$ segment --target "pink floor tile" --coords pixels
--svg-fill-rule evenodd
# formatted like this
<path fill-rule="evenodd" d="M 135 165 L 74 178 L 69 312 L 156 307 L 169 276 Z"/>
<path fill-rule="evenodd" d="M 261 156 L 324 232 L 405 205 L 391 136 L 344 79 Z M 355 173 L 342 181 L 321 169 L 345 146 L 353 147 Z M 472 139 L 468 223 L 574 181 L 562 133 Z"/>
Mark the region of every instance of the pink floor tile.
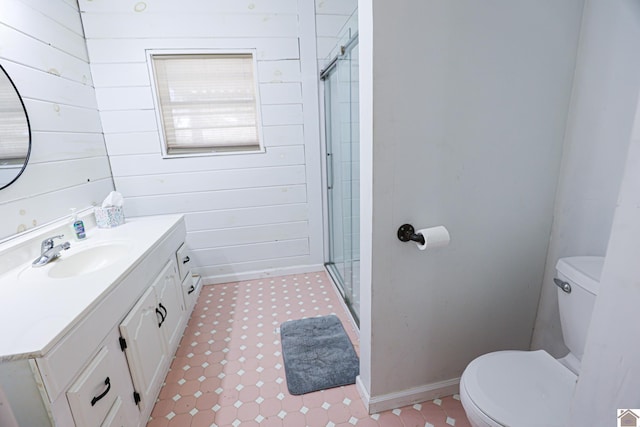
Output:
<path fill-rule="evenodd" d="M 354 385 L 295 396 L 288 394 L 280 344 L 279 325 L 285 321 L 307 317 L 335 314 L 339 316 L 358 353 L 357 333 L 341 303 L 331 281 L 324 272 L 319 272 L 223 284 L 204 287 L 187 327 L 153 411 L 147 427 L 224 427 L 281 426 L 294 427 L 319 426 L 424 427 L 430 424 L 436 427 L 469 427 L 468 421 L 457 396 L 451 396 L 370 416 L 367 412 Z"/>

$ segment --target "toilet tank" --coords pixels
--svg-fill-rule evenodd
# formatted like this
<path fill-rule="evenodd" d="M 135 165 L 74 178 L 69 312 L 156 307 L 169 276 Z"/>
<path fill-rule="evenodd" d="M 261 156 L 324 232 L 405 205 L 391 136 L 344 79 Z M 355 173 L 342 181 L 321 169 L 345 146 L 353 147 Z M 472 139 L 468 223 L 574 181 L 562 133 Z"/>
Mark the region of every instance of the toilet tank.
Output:
<path fill-rule="evenodd" d="M 595 300 L 599 290 L 600 280 L 604 258 L 592 256 L 560 258 L 556 266 L 557 275 L 555 281 L 558 286 L 558 298 L 561 323 L 564 341 L 570 352 L 569 358 L 575 357 L 577 361 L 581 361 L 585 346 L 587 334 Z M 571 291 L 567 292 L 565 282 L 569 284 Z"/>

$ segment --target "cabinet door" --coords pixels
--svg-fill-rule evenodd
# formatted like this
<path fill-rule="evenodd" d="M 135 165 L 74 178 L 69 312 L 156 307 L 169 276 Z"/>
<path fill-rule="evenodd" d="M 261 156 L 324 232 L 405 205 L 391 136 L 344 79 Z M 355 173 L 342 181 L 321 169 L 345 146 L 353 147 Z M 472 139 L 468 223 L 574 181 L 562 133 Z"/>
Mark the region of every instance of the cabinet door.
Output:
<path fill-rule="evenodd" d="M 185 313 L 180 281 L 177 267 L 175 261 L 171 261 L 163 270 L 158 280 L 154 286 L 158 301 L 158 306 L 163 313 L 161 330 L 166 340 L 168 356 L 172 357 L 178 345 L 182 335 L 183 330 Z"/>
<path fill-rule="evenodd" d="M 67 392 L 67 396 L 76 425 L 90 427 L 96 427 L 101 424 L 117 397 L 117 390 L 112 390 L 117 383 L 117 379 L 113 377 L 115 373 L 111 367 L 110 353 L 107 347 L 103 347 L 84 371 Z"/>
<path fill-rule="evenodd" d="M 132 426 L 136 424 L 140 413 L 134 402 L 132 381 L 125 357 L 120 348 L 118 329 L 114 327 L 106 338 L 101 344 L 100 350 L 82 370 L 80 374 L 66 392 L 66 398 L 74 420 L 71 424 L 67 421 L 59 420 L 57 424 L 66 426 L 74 424 L 78 427 L 98 427 L 108 417 L 107 413 L 114 413 L 114 407 L 118 402 L 118 419 L 122 420 L 122 426 Z"/>
<path fill-rule="evenodd" d="M 118 397 L 111 408 L 104 421 L 99 427 L 127 427 L 131 425 L 129 420 L 127 419 L 122 400 Z"/>
<path fill-rule="evenodd" d="M 140 394 L 139 408 L 143 411 L 147 405 L 153 405 L 156 392 L 158 391 L 164 379 L 165 371 L 169 361 L 160 327 L 161 317 L 159 313 L 154 287 L 152 286 L 145 293 L 120 325 L 121 336 L 126 340 L 127 347 L 125 351 L 135 390 Z M 162 275 L 157 279 L 163 279 Z"/>

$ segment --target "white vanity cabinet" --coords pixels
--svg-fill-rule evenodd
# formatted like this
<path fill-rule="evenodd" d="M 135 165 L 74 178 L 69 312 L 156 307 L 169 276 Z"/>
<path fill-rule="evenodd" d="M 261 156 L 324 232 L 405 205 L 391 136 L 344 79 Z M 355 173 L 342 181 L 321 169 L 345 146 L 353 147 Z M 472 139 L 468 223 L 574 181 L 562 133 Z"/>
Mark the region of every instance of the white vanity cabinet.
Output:
<path fill-rule="evenodd" d="M 102 426 L 110 415 L 121 421 L 120 427 L 136 424 L 139 413 L 132 399 L 133 393 L 133 386 L 127 367 L 127 363 L 118 344 L 118 336 L 115 329 L 108 337 L 95 355 L 66 392 L 66 396 L 74 422 L 76 426 Z"/>
<path fill-rule="evenodd" d="M 179 269 L 178 260 L 184 261 L 186 228 L 182 216 L 135 218 L 111 230 L 88 229 L 86 245 L 94 247 L 115 241 L 127 248 L 127 260 L 119 261 L 90 276 L 55 282 L 18 282 L 28 299 L 16 292 L 5 293 L 15 301 L 6 301 L 6 309 L 28 300 L 30 305 L 11 311 L 0 311 L 0 336 L 9 338 L 0 344 L 0 392 L 0 398 L 0 420 L 4 419 L 2 411 L 15 418 L 19 427 L 138 427 L 145 426 L 193 308 L 192 296 L 185 302 L 184 285 L 192 278 L 189 260 Z M 23 334 L 15 334 L 10 319 L 23 330 Z M 57 229 L 47 229 L 45 236 L 60 234 Z M 37 235 L 34 240 L 39 244 L 42 235 Z M 85 250 L 76 242 L 76 250 Z M 48 273 L 45 266 L 42 271 L 43 276 Z"/>
<path fill-rule="evenodd" d="M 171 359 L 176 350 L 183 332 L 186 316 L 176 262 L 173 257 L 120 325 L 120 329 L 127 358 L 136 391 L 136 400 L 142 411 L 153 405 L 158 390 L 162 384 Z"/>

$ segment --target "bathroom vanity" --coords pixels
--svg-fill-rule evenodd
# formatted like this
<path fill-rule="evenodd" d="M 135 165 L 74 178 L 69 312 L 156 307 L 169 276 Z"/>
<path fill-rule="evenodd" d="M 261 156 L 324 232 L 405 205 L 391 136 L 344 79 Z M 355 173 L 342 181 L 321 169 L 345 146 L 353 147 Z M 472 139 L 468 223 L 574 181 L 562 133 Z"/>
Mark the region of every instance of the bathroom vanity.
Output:
<path fill-rule="evenodd" d="M 90 212 L 85 212 L 84 219 L 88 237 L 81 241 L 73 240 L 67 224 L 54 224 L 5 242 L 0 247 L 0 409 L 0 426 L 10 427 L 14 425 L 34 427 L 101 427 L 142 426 L 146 424 L 200 290 L 200 281 L 192 277 L 190 257 L 184 245 L 186 230 L 183 217 L 178 215 L 128 219 L 123 225 L 110 229 L 97 228 Z M 60 258 L 36 269 L 30 263 L 40 254 L 40 244 L 43 240 L 61 234 L 66 235 L 55 242 L 69 241 L 72 247 L 61 252 Z"/>

